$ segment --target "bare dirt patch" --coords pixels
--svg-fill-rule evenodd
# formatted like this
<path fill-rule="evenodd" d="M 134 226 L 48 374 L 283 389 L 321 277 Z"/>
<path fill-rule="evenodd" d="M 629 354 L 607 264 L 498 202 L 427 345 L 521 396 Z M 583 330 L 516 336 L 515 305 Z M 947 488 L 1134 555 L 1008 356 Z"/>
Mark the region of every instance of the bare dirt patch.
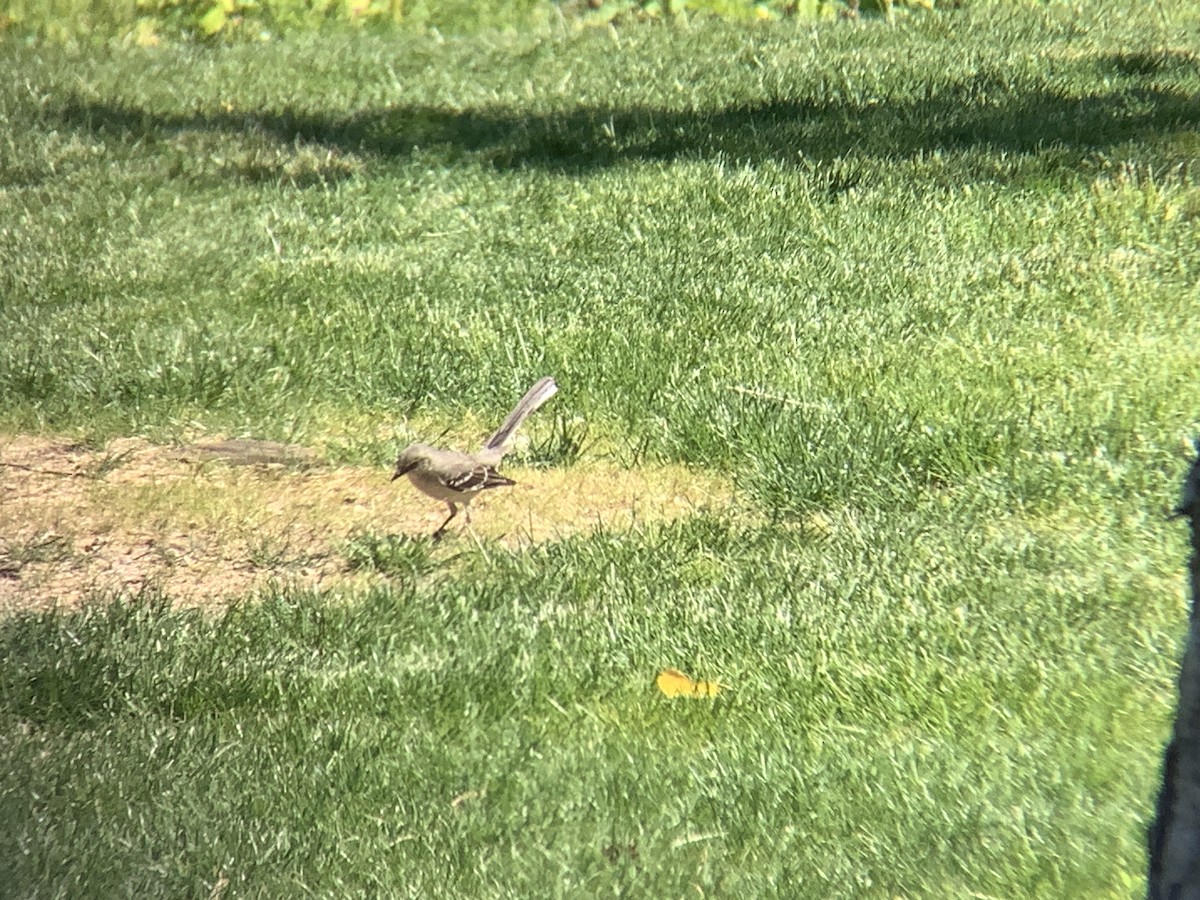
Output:
<path fill-rule="evenodd" d="M 346 541 L 358 534 L 428 536 L 445 517 L 446 508 L 417 493 L 406 481 L 390 484 L 387 469 L 319 466 L 302 448 L 243 446 L 215 442 L 181 451 L 135 439 L 117 440 L 99 451 L 61 440 L 17 436 L 0 439 L 0 616 L 22 610 L 77 605 L 93 595 L 131 594 L 151 588 L 187 605 L 221 604 L 275 581 L 321 588 L 359 586 L 384 576 L 352 570 L 344 555 Z M 564 537 L 583 529 L 627 527 L 634 522 L 677 517 L 701 507 L 728 505 L 733 494 L 728 482 L 679 467 L 645 467 L 626 471 L 596 460 L 567 469 L 543 470 L 504 469 L 517 486 L 490 492 L 472 505 L 473 533 L 511 547 Z M 456 519 L 436 553 L 456 554 L 470 537 Z"/>

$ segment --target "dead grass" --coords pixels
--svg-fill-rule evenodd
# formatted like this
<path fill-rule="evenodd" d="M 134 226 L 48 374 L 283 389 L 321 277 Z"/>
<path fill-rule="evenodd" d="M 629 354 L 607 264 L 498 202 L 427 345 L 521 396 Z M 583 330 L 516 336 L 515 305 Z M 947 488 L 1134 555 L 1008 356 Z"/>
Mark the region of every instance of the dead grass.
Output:
<path fill-rule="evenodd" d="M 297 469 L 277 464 L 225 465 L 210 451 L 188 454 L 135 439 L 116 440 L 99 451 L 61 440 L 12 435 L 0 440 L 0 615 L 55 606 L 74 607 L 91 595 L 159 589 L 180 603 L 203 606 L 222 603 L 274 581 L 326 588 L 359 586 L 384 576 L 351 570 L 343 553 L 346 540 L 358 533 L 423 535 L 431 533 L 445 516 L 445 508 L 419 494 L 405 482 L 390 484 L 387 470 L 359 467 L 313 467 Z M 504 470 L 519 483 L 512 489 L 494 491 L 473 504 L 472 527 L 476 535 L 514 548 L 597 527 L 619 529 L 640 521 L 678 517 L 698 508 L 730 504 L 733 490 L 725 480 L 666 465 L 623 471 L 597 459 L 564 470 Z M 468 537 L 455 525 L 436 553 L 455 554 Z"/>

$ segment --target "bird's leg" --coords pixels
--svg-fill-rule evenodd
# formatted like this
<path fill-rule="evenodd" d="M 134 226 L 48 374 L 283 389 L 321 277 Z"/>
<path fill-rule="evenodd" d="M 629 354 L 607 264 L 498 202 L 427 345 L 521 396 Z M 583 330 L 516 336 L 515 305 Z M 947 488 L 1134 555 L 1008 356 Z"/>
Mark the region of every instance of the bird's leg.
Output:
<path fill-rule="evenodd" d="M 437 530 L 432 534 L 432 540 L 436 542 L 441 538 L 446 527 L 453 518 L 457 515 L 458 509 L 454 502 L 446 501 L 450 510 L 450 514 Z"/>

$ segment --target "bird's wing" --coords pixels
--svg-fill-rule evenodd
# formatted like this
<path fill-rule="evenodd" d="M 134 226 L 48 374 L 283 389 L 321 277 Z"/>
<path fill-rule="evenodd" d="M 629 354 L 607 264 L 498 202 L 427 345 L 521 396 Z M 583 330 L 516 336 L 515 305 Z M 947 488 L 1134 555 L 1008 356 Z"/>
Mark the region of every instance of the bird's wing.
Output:
<path fill-rule="evenodd" d="M 481 464 L 460 472 L 444 480 L 446 487 L 452 490 L 464 493 L 469 493 L 491 488 L 514 485 L 514 481 L 500 474 L 492 467 Z"/>

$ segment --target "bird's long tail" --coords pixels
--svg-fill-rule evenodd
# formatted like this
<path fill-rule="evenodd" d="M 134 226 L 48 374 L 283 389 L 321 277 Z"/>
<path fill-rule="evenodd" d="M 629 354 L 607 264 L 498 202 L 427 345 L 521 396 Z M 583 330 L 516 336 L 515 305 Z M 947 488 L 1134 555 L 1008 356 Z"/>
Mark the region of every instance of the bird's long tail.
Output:
<path fill-rule="evenodd" d="M 484 451 L 500 448 L 507 441 L 528 415 L 537 409 L 552 397 L 558 390 L 557 385 L 552 377 L 547 376 L 538 380 L 526 393 L 510 413 L 503 423 L 484 445 Z"/>

